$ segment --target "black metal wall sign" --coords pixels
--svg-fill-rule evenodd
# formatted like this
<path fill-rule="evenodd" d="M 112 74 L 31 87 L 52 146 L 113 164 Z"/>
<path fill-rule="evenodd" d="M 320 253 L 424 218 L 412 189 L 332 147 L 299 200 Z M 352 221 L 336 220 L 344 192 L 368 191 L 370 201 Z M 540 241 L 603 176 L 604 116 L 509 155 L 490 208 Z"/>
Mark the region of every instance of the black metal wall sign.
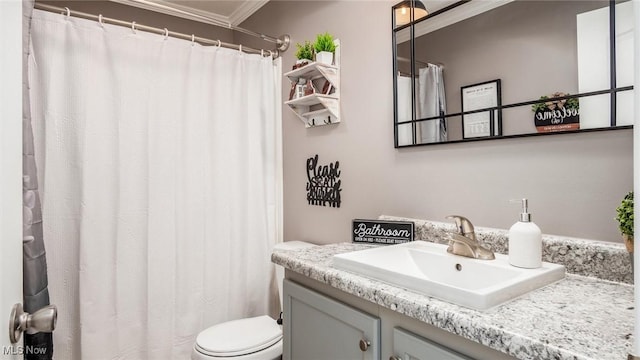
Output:
<path fill-rule="evenodd" d="M 306 186 L 308 203 L 311 205 L 340 207 L 341 199 L 341 180 L 339 180 L 341 172 L 339 169 L 339 161 L 325 165 L 318 164 L 318 154 L 313 157 L 307 159 L 306 168 L 308 181 Z"/>
<path fill-rule="evenodd" d="M 414 222 L 393 221 L 371 220 L 354 219 L 352 223 L 352 242 L 386 244 L 399 244 L 414 241 Z"/>

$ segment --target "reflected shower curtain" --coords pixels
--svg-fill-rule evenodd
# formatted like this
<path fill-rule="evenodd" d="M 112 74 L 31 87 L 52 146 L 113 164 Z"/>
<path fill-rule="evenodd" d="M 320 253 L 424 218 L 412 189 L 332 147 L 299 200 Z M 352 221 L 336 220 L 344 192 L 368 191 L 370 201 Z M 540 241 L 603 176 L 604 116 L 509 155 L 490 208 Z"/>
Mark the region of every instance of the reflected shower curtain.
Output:
<path fill-rule="evenodd" d="M 419 73 L 418 106 L 417 105 L 418 118 L 427 118 L 437 116 L 444 115 L 446 111 L 445 91 L 442 67 L 434 64 L 427 64 L 429 66 L 419 69 Z M 429 143 L 447 141 L 447 119 L 440 120 L 432 120 L 419 123 L 419 130 L 418 135 L 419 143 Z"/>
<path fill-rule="evenodd" d="M 279 61 L 223 48 L 207 47 L 181 40 L 36 10 L 33 15 L 30 77 L 36 157 L 42 189 L 43 212 L 49 259 L 49 282 L 53 302 L 58 305 L 59 317 L 54 339 L 57 359 L 187 359 L 198 332 L 216 323 L 242 317 L 273 313 L 277 301 L 271 285 L 273 270 L 269 254 L 276 241 L 279 181 L 277 177 L 279 120 Z"/>

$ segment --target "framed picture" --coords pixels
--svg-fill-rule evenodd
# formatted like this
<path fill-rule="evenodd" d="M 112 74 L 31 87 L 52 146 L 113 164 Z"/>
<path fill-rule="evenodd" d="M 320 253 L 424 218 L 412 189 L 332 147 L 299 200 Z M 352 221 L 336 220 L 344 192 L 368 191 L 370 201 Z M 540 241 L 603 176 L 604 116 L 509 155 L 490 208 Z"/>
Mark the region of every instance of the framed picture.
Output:
<path fill-rule="evenodd" d="M 463 139 L 497 136 L 502 135 L 501 109 L 493 109 L 501 106 L 501 80 L 498 79 L 490 81 L 461 87 L 462 130 Z M 465 114 L 465 112 L 473 112 L 470 114 Z M 488 109 L 485 111 L 480 111 L 484 109 Z"/>

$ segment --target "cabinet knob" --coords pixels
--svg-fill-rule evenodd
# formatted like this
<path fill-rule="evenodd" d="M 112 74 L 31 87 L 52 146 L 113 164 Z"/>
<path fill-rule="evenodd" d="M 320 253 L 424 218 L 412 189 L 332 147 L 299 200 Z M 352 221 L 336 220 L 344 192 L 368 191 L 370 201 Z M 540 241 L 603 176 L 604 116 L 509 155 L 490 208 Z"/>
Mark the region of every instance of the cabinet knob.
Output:
<path fill-rule="evenodd" d="M 364 352 L 368 350 L 368 349 L 371 344 L 369 341 L 362 339 L 359 342 L 359 346 L 360 350 Z"/>
<path fill-rule="evenodd" d="M 391 355 L 393 356 L 390 356 L 389 360 L 403 360 L 399 357 L 395 356 Z"/>

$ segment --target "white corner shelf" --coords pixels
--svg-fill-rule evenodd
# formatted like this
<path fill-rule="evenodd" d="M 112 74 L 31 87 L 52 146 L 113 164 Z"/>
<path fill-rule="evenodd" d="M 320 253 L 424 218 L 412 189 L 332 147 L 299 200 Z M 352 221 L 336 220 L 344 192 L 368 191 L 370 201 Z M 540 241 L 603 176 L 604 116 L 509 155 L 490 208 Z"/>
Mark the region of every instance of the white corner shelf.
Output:
<path fill-rule="evenodd" d="M 288 72 L 283 75 L 289 79 L 292 84 L 297 83 L 299 79 L 304 78 L 308 82 L 312 80 L 317 91 L 321 91 L 324 84 L 323 80 L 327 80 L 331 85 L 334 91 L 329 94 L 316 93 L 285 101 L 285 103 L 308 128 L 323 125 L 335 124 L 340 122 L 340 43 L 337 39 L 333 41 L 336 45 L 336 50 L 334 56 L 334 61 L 335 65 L 327 65 L 316 62 L 312 62 L 300 68 Z"/>
<path fill-rule="evenodd" d="M 338 80 L 339 70 L 338 66 L 332 65 L 328 65 L 315 62 L 311 62 L 305 66 L 291 71 L 285 74 L 286 78 L 287 76 L 291 82 L 297 82 L 301 78 L 309 79 L 313 80 L 321 78 L 324 78 L 330 81 L 333 86 L 337 88 L 337 84 Z"/>

